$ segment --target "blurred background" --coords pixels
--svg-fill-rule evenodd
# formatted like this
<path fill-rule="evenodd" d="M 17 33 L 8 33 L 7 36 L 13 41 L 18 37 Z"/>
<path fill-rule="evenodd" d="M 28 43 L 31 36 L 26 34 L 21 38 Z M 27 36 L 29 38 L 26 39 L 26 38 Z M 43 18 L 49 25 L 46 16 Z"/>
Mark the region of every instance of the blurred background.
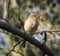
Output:
<path fill-rule="evenodd" d="M 42 31 L 43 30 L 59 29 L 60 29 L 60 0 L 10 0 L 9 15 L 9 23 L 14 26 L 22 30 L 23 30 L 24 23 L 30 13 L 34 12 L 38 12 L 40 14 L 39 21 L 38 19 L 39 25 L 37 31 L 38 32 Z M 0 56 L 5 56 L 7 52 L 8 53 L 10 51 L 17 42 L 19 40 L 18 36 L 16 36 L 4 30 L 0 29 Z M 27 42 L 26 47 L 24 48 L 21 47 L 21 44 L 18 45 L 15 49 L 16 53 L 15 51 L 14 53 L 12 50 L 11 54 L 8 55 L 11 56 L 42 56 L 43 52 L 41 50 Z M 46 44 L 45 45 L 56 52 L 57 54 L 57 56 L 60 56 L 60 32 L 56 32 L 48 33 L 47 31 L 47 37 Z M 4 11 L 3 13 L 4 7 L 4 0 L 0 0 L 0 19 L 3 19 L 3 17 Z M 44 38 L 44 36 L 40 34 L 35 34 L 34 36 L 38 41 L 42 42 L 42 41 Z M 17 53 L 16 54 L 17 51 L 19 52 Z"/>

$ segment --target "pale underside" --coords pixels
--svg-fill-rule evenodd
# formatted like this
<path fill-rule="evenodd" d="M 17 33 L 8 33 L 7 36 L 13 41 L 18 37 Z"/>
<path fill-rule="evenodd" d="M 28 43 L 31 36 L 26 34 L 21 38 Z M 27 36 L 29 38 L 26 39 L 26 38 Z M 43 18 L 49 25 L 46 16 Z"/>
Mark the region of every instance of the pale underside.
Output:
<path fill-rule="evenodd" d="M 38 25 L 37 20 L 27 19 L 25 22 L 24 27 L 25 31 L 30 33 L 31 34 L 35 32 L 37 28 Z"/>

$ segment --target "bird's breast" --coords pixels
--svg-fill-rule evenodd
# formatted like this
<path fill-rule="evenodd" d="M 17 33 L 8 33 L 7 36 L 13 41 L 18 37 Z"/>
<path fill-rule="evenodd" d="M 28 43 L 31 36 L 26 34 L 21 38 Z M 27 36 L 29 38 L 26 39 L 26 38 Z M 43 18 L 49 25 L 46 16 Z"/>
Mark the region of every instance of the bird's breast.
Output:
<path fill-rule="evenodd" d="M 29 19 L 25 21 L 24 27 L 25 31 L 30 32 L 28 33 L 32 33 L 35 32 L 38 26 L 38 24 L 37 20 L 34 20 L 30 19 L 29 21 Z"/>

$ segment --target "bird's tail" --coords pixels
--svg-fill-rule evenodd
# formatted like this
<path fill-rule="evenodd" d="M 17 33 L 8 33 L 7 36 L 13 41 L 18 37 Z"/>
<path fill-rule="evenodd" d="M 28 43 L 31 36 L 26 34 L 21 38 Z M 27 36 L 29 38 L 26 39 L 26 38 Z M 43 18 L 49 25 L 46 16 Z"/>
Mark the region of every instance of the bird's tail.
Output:
<path fill-rule="evenodd" d="M 26 42 L 26 40 L 23 40 L 21 47 L 25 48 Z"/>

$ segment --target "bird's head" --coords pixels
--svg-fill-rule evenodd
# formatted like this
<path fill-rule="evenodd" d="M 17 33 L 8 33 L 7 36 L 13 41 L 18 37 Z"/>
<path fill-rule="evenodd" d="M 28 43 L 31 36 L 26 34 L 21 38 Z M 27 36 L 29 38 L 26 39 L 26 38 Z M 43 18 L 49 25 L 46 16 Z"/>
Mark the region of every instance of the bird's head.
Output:
<path fill-rule="evenodd" d="M 36 12 L 32 13 L 28 16 L 33 19 L 34 19 L 38 17 L 38 13 Z"/>

